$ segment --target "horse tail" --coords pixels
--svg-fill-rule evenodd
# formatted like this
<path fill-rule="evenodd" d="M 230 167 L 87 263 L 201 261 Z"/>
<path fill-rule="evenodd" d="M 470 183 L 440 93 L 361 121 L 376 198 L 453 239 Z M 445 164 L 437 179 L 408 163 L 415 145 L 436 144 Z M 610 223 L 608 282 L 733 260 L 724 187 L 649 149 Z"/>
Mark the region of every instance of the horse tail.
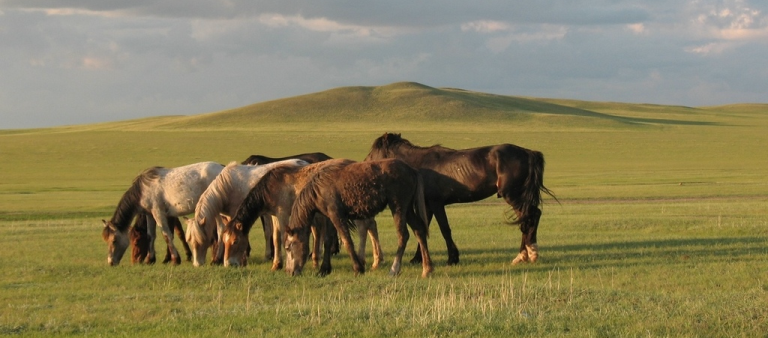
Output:
<path fill-rule="evenodd" d="M 529 211 L 538 207 L 543 202 L 542 193 L 543 192 L 557 200 L 553 192 L 544 186 L 543 179 L 545 162 L 543 153 L 538 151 L 528 150 L 528 175 L 522 188 L 522 193 L 518 199 L 517 208 L 520 212 L 520 218 L 514 223 L 521 224 L 526 222 L 529 216 Z"/>
<path fill-rule="evenodd" d="M 415 201 L 415 205 L 416 211 L 418 215 L 422 220 L 424 224 L 425 228 L 425 235 L 428 236 L 429 222 L 425 200 L 424 183 L 422 175 L 417 171 L 416 174 L 417 180 Z"/>
<path fill-rule="evenodd" d="M 520 186 L 520 181 L 514 179 L 506 166 L 512 161 L 507 152 L 503 150 L 498 150 L 491 155 L 496 158 L 497 173 L 498 179 L 497 184 L 499 197 L 503 197 L 512 207 L 517 213 L 515 220 L 509 219 L 510 224 L 523 224 L 528 220 L 530 211 L 537 208 L 542 202 L 542 192 L 558 200 L 551 191 L 543 185 L 543 179 L 545 163 L 543 154 L 538 151 L 523 149 L 525 161 L 521 159 L 522 163 L 528 162 L 527 175 Z M 502 157 L 506 153 L 508 157 Z M 509 218 L 514 218 L 514 214 Z"/>

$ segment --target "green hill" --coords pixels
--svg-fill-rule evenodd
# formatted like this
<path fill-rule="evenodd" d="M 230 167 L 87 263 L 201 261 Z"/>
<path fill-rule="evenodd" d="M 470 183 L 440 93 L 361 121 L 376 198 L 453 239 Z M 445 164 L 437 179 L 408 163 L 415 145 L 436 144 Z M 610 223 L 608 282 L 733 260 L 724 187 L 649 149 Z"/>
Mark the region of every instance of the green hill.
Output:
<path fill-rule="evenodd" d="M 674 106 L 534 98 L 498 95 L 452 88 L 435 88 L 412 82 L 400 82 L 382 86 L 365 86 L 341 87 L 320 92 L 264 102 L 218 112 L 187 116 L 166 116 L 71 127 L 66 129 L 123 130 L 186 130 L 197 130 L 252 129 L 270 125 L 340 123 L 371 123 L 399 125 L 413 123 L 426 124 L 434 122 L 468 124 L 520 124 L 524 122 L 527 128 L 545 127 L 590 128 L 629 128 L 648 125 L 692 124 L 701 125 L 722 123 L 718 115 L 768 110 L 768 105 L 761 104 L 698 108 Z"/>

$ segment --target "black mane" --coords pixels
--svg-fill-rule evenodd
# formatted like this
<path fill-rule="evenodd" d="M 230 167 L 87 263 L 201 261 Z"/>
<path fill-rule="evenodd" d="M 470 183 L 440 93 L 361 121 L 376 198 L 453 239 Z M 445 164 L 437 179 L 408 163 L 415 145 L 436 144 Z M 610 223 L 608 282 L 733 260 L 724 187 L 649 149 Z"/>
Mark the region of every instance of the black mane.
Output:
<path fill-rule="evenodd" d="M 111 220 L 111 223 L 120 231 L 125 231 L 129 226 L 135 214 L 140 211 L 140 201 L 142 197 L 142 186 L 146 183 L 158 177 L 157 170 L 162 168 L 160 167 L 154 167 L 146 170 L 137 176 L 133 181 L 131 186 L 123 195 L 120 200 Z"/>

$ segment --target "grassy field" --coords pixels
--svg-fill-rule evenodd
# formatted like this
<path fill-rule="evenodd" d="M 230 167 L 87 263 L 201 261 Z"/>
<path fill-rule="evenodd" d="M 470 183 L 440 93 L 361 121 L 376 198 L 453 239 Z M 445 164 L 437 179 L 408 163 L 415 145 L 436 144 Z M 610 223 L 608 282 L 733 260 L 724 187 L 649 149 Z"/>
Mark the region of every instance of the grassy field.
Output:
<path fill-rule="evenodd" d="M 379 87 L 349 87 L 215 113 L 193 116 L 176 116 L 49 129 L 0 131 L 0 244 L 0 335 L 153 336 L 402 336 L 742 337 L 764 337 L 768 331 L 768 157 L 763 149 L 768 145 L 768 104 L 697 108 L 509 97 L 400 83 Z M 449 206 L 448 214 L 461 255 L 461 264 L 448 267 L 444 242 L 435 227 L 429 242 L 436 269 L 431 279 L 419 279 L 421 266 L 406 265 L 398 278 L 389 277 L 385 268 L 355 277 L 345 254 L 333 258 L 334 273 L 323 278 L 308 274 L 299 278 L 271 272 L 263 258 L 256 254 L 247 268 L 205 267 L 125 264 L 111 269 L 106 263 L 106 246 L 100 239 L 101 219 L 110 217 L 117 202 L 136 174 L 151 165 L 174 166 L 209 160 L 225 163 L 255 154 L 278 156 L 316 151 L 361 161 L 375 138 L 388 131 L 399 132 L 416 144 L 464 148 L 497 143 L 512 143 L 544 152 L 546 159 L 545 184 L 556 193 L 561 203 L 546 200 L 539 231 L 540 263 L 511 267 L 520 231 L 503 223 L 506 206 L 493 197 L 477 203 Z M 391 263 L 396 243 L 390 217 L 384 212 L 377 218 L 387 263 Z M 263 252 L 257 231 L 255 253 Z M 407 253 L 411 256 L 416 246 L 412 237 Z"/>

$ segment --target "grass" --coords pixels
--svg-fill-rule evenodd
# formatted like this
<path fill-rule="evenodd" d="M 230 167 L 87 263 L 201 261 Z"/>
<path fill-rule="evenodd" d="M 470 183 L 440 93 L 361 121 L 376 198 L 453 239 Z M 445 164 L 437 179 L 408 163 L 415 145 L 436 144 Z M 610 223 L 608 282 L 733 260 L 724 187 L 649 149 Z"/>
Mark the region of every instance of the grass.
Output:
<path fill-rule="evenodd" d="M 0 335 L 41 336 L 329 336 L 344 337 L 412 336 L 721 337 L 762 337 L 768 329 L 768 158 L 760 155 L 768 140 L 764 132 L 768 119 L 765 104 L 699 108 L 515 98 L 401 83 L 380 87 L 351 87 L 227 111 L 188 117 L 170 117 L 35 130 L 0 131 L 1 172 L 0 195 Z M 100 219 L 110 217 L 118 200 L 138 171 L 153 165 L 176 166 L 209 159 L 225 163 L 255 154 L 278 155 L 313 151 L 362 160 L 374 138 L 386 131 L 400 132 L 417 145 L 443 144 L 454 149 L 507 142 L 543 151 L 547 160 L 545 184 L 556 193 L 562 204 L 547 199 L 539 232 L 542 261 L 533 265 L 510 266 L 520 232 L 503 222 L 505 206 L 493 197 L 477 203 L 449 206 L 448 214 L 461 256 L 461 264 L 447 267 L 445 246 L 437 228 L 433 228 L 429 244 L 436 266 L 432 278 L 419 279 L 421 267 L 406 264 L 399 278 L 388 277 L 388 266 L 355 277 L 345 254 L 333 258 L 334 273 L 323 278 L 308 274 L 298 278 L 271 272 L 262 257 L 255 255 L 246 269 L 158 265 L 106 267 L 106 247 L 100 238 Z M 389 215 L 383 212 L 377 219 L 387 263 L 392 262 L 396 240 Z M 310 118 L 337 116 L 344 117 L 330 122 L 305 122 Z M 345 121 L 353 111 L 367 107 L 359 119 Z M 256 239 L 254 252 L 261 253 L 262 243 Z M 412 237 L 406 255 L 416 248 Z M 448 118 L 438 123 L 442 109 Z M 279 110 L 295 112 L 278 117 Z M 391 109 L 393 119 L 382 118 Z"/>

